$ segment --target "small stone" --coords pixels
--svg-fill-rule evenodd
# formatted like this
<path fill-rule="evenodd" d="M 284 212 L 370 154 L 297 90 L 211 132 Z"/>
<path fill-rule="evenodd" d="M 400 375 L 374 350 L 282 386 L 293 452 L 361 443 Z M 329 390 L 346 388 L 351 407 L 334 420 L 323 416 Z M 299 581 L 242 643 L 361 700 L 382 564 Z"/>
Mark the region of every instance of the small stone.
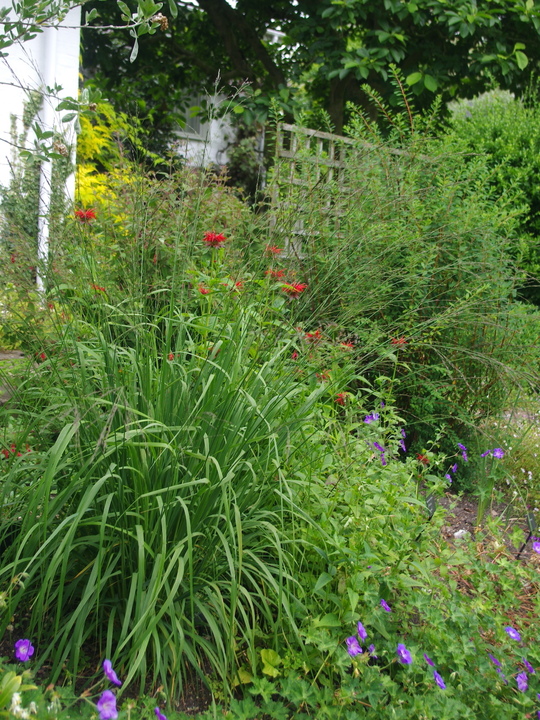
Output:
<path fill-rule="evenodd" d="M 468 531 L 464 529 L 460 529 L 454 533 L 454 537 L 457 539 L 462 539 L 470 535 L 469 531 Z"/>

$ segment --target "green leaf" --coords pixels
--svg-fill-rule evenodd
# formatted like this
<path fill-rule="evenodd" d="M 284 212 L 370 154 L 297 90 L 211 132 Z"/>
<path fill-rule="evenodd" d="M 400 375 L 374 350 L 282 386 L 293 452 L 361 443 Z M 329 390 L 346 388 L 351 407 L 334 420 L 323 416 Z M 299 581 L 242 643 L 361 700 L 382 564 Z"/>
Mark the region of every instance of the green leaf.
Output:
<path fill-rule="evenodd" d="M 134 62 L 137 57 L 138 53 L 139 46 L 138 45 L 138 40 L 136 37 L 134 43 L 130 56 L 130 63 Z"/>
<path fill-rule="evenodd" d="M 341 623 L 338 617 L 333 613 L 329 613 L 320 618 L 315 618 L 313 622 L 316 627 L 340 627 Z"/>
<path fill-rule="evenodd" d="M 282 663 L 282 660 L 278 653 L 271 649 L 263 649 L 260 653 L 263 664 L 262 672 L 267 675 L 273 677 L 277 677 L 280 675 L 280 671 L 276 668 Z"/>
<path fill-rule="evenodd" d="M 86 13 L 85 18 L 85 24 L 87 24 L 93 20 L 97 17 L 98 17 L 98 10 L 94 7 L 91 11 Z"/>
<path fill-rule="evenodd" d="M 234 105 L 233 112 L 236 114 L 241 114 L 245 112 L 245 108 L 244 107 L 240 105 L 236 105 L 235 107 Z"/>
<path fill-rule="evenodd" d="M 76 117 L 77 117 L 77 113 L 70 113 L 62 117 L 61 121 L 64 123 L 70 122 L 72 120 Z"/>
<path fill-rule="evenodd" d="M 428 74 L 427 73 L 424 77 L 424 85 L 428 90 L 432 92 L 436 92 L 438 85 L 437 80 L 432 76 Z"/>
<path fill-rule="evenodd" d="M 178 9 L 175 0 L 169 0 L 169 11 L 172 17 L 172 18 L 176 18 L 178 15 Z"/>
<path fill-rule="evenodd" d="M 313 593 L 317 593 L 326 585 L 332 580 L 332 576 L 325 572 L 322 572 L 317 581 L 313 590 Z"/>
<path fill-rule="evenodd" d="M 131 18 L 131 11 L 127 4 L 121 0 L 117 0 L 118 7 L 119 7 L 123 14 L 129 18 Z"/>
<path fill-rule="evenodd" d="M 406 78 L 406 83 L 411 86 L 417 84 L 422 78 L 422 73 L 420 72 L 416 72 L 411 74 Z"/>
<path fill-rule="evenodd" d="M 516 51 L 515 54 L 517 64 L 520 70 L 522 70 L 527 66 L 529 61 L 527 55 L 520 51 Z"/>

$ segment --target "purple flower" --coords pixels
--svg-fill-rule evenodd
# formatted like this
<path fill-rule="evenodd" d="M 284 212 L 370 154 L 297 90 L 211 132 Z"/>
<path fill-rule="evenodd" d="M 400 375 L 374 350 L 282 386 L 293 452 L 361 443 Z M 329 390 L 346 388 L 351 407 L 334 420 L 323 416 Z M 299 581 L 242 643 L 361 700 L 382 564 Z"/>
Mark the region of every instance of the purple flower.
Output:
<path fill-rule="evenodd" d="M 371 656 L 375 658 L 379 657 L 375 654 L 375 649 L 376 651 L 374 644 L 370 644 L 368 648 L 368 651 Z"/>
<path fill-rule="evenodd" d="M 357 629 L 358 635 L 361 640 L 365 640 L 367 637 L 367 632 L 363 625 L 359 620 L 357 624 Z"/>
<path fill-rule="evenodd" d="M 98 701 L 97 706 L 99 713 L 100 720 L 116 720 L 118 717 L 118 712 L 116 706 L 116 696 L 109 690 L 105 690 Z"/>
<path fill-rule="evenodd" d="M 158 707 L 157 706 L 154 710 L 155 714 L 156 714 L 157 720 L 167 720 L 166 716 L 162 713 Z"/>
<path fill-rule="evenodd" d="M 400 431 L 401 434 L 404 439 L 406 438 L 406 434 L 405 429 L 401 428 Z"/>
<path fill-rule="evenodd" d="M 507 626 L 503 629 L 506 631 L 510 638 L 517 641 L 521 641 L 521 636 L 519 632 L 511 626 Z"/>
<path fill-rule="evenodd" d="M 387 602 L 383 599 L 381 599 L 380 602 L 380 606 L 387 612 L 392 612 L 390 607 Z"/>
<path fill-rule="evenodd" d="M 443 679 L 439 673 L 435 670 L 433 672 L 433 676 L 436 683 L 442 690 L 446 689 L 446 686 Z"/>
<path fill-rule="evenodd" d="M 486 456 L 491 454 L 492 451 L 490 450 L 488 450 L 486 451 L 479 456 L 482 457 L 486 457 Z"/>
<path fill-rule="evenodd" d="M 488 655 L 491 660 L 496 666 L 500 668 L 501 666 L 501 664 L 496 657 L 495 657 L 490 653 L 488 653 Z"/>
<path fill-rule="evenodd" d="M 386 456 L 385 458 L 385 453 L 381 453 L 380 459 L 381 457 L 381 462 L 382 466 L 386 466 L 387 465 Z"/>
<path fill-rule="evenodd" d="M 466 462 L 468 461 L 467 450 L 467 449 L 463 444 L 459 443 L 457 444 L 458 448 L 462 451 L 462 456 L 464 461 Z"/>
<path fill-rule="evenodd" d="M 377 442 L 373 442 L 374 447 L 379 451 L 384 454 L 386 452 L 385 448 L 378 443 Z"/>
<path fill-rule="evenodd" d="M 350 637 L 346 638 L 347 650 L 348 654 L 353 657 L 363 652 L 355 635 Z"/>
<path fill-rule="evenodd" d="M 433 667 L 435 667 L 435 663 L 429 657 L 425 652 L 423 656 L 427 664 Z"/>
<path fill-rule="evenodd" d="M 535 552 L 539 554 L 540 554 L 540 541 L 538 540 L 536 540 L 536 541 L 532 543 L 532 547 Z"/>
<path fill-rule="evenodd" d="M 519 692 L 526 692 L 528 688 L 528 682 L 527 673 L 525 672 L 521 672 L 516 676 L 516 680 Z"/>
<path fill-rule="evenodd" d="M 505 684 L 509 684 L 508 683 L 504 674 L 500 668 L 496 668 L 497 672 L 501 677 L 501 678 Z"/>
<path fill-rule="evenodd" d="M 527 671 L 531 674 L 535 674 L 535 670 L 531 663 L 524 658 L 522 658 L 523 665 L 524 665 Z"/>
<path fill-rule="evenodd" d="M 456 473 L 458 468 L 458 464 L 456 463 L 451 467 L 451 471 L 454 473 Z"/>
<path fill-rule="evenodd" d="M 449 474 L 445 474 L 445 479 L 447 479 L 450 483 L 452 482 L 452 478 L 451 477 Z"/>
<path fill-rule="evenodd" d="M 503 449 L 499 448 L 495 448 L 492 452 L 493 457 L 500 459 L 504 457 L 505 454 Z"/>
<path fill-rule="evenodd" d="M 35 649 L 32 645 L 30 640 L 26 639 L 21 639 L 16 642 L 14 646 L 15 650 L 15 656 L 19 661 L 24 662 L 28 661 L 33 654 Z"/>
<path fill-rule="evenodd" d="M 364 423 L 370 424 L 371 423 L 379 420 L 379 413 L 374 412 L 366 416 L 364 420 Z"/>
<path fill-rule="evenodd" d="M 399 443 L 400 448 L 405 452 L 407 451 L 405 443 L 406 442 L 402 439 L 400 439 L 398 445 Z"/>
<path fill-rule="evenodd" d="M 399 643 L 397 647 L 397 654 L 399 662 L 403 664 L 412 664 L 412 658 L 411 654 L 403 643 Z"/>
<path fill-rule="evenodd" d="M 118 686 L 122 686 L 122 681 L 120 681 L 113 668 L 112 669 L 112 664 L 110 660 L 106 659 L 103 663 L 103 669 L 104 673 L 109 680 L 111 682 Z"/>

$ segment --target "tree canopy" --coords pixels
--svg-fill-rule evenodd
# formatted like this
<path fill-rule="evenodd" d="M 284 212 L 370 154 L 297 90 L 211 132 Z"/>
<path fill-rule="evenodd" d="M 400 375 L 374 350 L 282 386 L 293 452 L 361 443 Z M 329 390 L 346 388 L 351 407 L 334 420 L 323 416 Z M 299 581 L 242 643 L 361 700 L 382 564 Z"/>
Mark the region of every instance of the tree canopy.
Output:
<path fill-rule="evenodd" d="M 199 0 L 195 3 L 170 0 L 175 5 L 161 31 L 141 38 L 137 60 L 130 63 L 131 45 L 127 31 L 119 29 L 98 33 L 84 32 L 84 64 L 86 73 L 102 86 L 119 107 L 149 117 L 156 129 L 169 123 L 190 95 L 214 85 L 244 87 L 242 110 L 246 119 L 265 119 L 270 97 L 276 97 L 288 115 L 297 107 L 325 110 L 338 133 L 344 124 L 346 102 L 364 103 L 362 86 L 365 82 L 392 103 L 394 90 L 389 80 L 389 65 L 395 64 L 423 105 L 430 103 L 437 92 L 445 99 L 472 96 L 493 85 L 519 92 L 526 86 L 540 59 L 540 0 L 329 0 L 239 0 L 234 7 L 225 0 Z M 116 0 L 91 0 L 86 7 L 98 9 L 97 24 L 117 25 L 119 9 Z"/>

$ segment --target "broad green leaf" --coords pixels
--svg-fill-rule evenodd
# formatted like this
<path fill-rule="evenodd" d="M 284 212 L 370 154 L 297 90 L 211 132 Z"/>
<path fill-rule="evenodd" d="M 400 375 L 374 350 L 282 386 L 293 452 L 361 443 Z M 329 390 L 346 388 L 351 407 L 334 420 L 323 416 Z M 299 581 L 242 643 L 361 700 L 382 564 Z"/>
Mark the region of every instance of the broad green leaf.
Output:
<path fill-rule="evenodd" d="M 169 0 L 169 10 L 172 17 L 175 18 L 178 16 L 178 9 L 175 0 Z"/>
<path fill-rule="evenodd" d="M 422 73 L 420 72 L 416 72 L 411 74 L 406 78 L 406 83 L 411 86 L 417 84 L 422 78 Z"/>
<path fill-rule="evenodd" d="M 267 675 L 273 677 L 277 677 L 280 675 L 280 671 L 276 668 L 282 663 L 282 660 L 278 653 L 271 649 L 263 649 L 260 653 L 263 664 L 262 672 Z"/>
<path fill-rule="evenodd" d="M 317 593 L 326 585 L 332 580 L 332 576 L 325 572 L 322 572 L 317 581 L 313 590 L 313 593 Z"/>
<path fill-rule="evenodd" d="M 517 64 L 520 70 L 522 70 L 528 65 L 529 61 L 527 55 L 526 55 L 521 51 L 516 51 L 515 54 Z"/>
<path fill-rule="evenodd" d="M 87 24 L 93 20 L 97 17 L 98 17 L 98 10 L 94 7 L 92 10 L 86 13 L 85 20 L 85 24 Z"/>
<path fill-rule="evenodd" d="M 438 86 L 436 79 L 432 76 L 428 74 L 427 73 L 424 77 L 424 85 L 429 91 L 434 92 L 437 90 Z"/>
<path fill-rule="evenodd" d="M 138 40 L 136 37 L 134 43 L 130 56 L 130 62 L 134 62 L 137 57 L 138 53 Z"/>

